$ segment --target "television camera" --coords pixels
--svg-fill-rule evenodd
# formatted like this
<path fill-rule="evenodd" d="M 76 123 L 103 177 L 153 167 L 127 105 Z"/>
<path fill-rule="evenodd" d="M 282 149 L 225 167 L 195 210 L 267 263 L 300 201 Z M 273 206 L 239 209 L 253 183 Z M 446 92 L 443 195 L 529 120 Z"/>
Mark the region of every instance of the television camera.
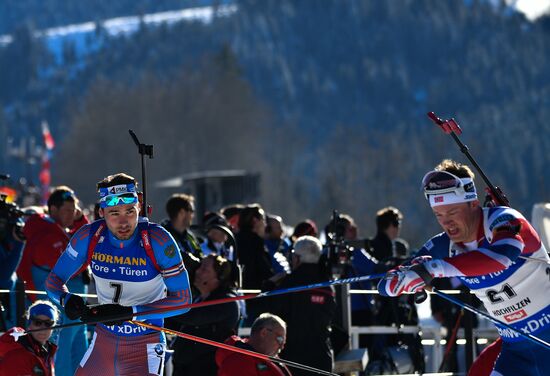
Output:
<path fill-rule="evenodd" d="M 326 241 L 325 248 L 325 262 L 328 270 L 335 276 L 341 277 L 346 274 L 347 269 L 351 266 L 351 260 L 354 250 L 362 248 L 370 250 L 370 243 L 369 239 L 360 239 L 352 240 L 346 239 L 346 232 L 349 231 L 352 224 L 349 217 L 341 214 L 334 210 L 330 221 L 325 228 Z"/>
<path fill-rule="evenodd" d="M 24 236 L 22 232 L 23 226 L 23 222 L 19 219 L 24 216 L 24 212 L 20 210 L 16 203 L 7 202 L 7 195 L 0 193 L 0 241 L 5 239 L 14 232 L 17 237 L 22 240 Z M 9 175 L 0 174 L 0 181 L 9 179 Z"/>

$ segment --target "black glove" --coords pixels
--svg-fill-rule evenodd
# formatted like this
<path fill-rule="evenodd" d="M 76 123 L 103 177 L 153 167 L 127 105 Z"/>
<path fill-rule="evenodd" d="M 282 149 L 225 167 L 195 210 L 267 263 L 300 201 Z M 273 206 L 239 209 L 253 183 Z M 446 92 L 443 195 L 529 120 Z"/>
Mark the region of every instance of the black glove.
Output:
<path fill-rule="evenodd" d="M 60 300 L 60 304 L 64 309 L 65 313 L 69 319 L 73 320 L 78 319 L 86 315 L 88 309 L 82 297 L 78 295 L 73 294 L 69 293 L 66 293 L 61 296 Z"/>
<path fill-rule="evenodd" d="M 410 270 L 411 270 L 417 273 L 420 278 L 422 278 L 426 285 L 430 285 L 434 277 L 430 274 L 426 268 L 423 263 L 421 263 L 410 266 Z"/>
<path fill-rule="evenodd" d="M 122 306 L 118 304 L 101 304 L 103 305 L 90 306 L 86 316 L 84 320 L 88 322 L 95 321 L 95 322 L 99 321 L 108 326 L 115 325 L 122 325 L 124 321 L 131 320 L 133 316 L 133 311 L 132 307 Z"/>
<path fill-rule="evenodd" d="M 419 263 L 411 266 L 410 269 L 417 273 L 424 281 L 428 287 L 432 283 L 433 277 L 427 270 L 423 263 Z M 414 301 L 416 304 L 420 304 L 424 302 L 428 298 L 428 294 L 425 290 L 421 290 L 416 292 L 414 296 Z"/>

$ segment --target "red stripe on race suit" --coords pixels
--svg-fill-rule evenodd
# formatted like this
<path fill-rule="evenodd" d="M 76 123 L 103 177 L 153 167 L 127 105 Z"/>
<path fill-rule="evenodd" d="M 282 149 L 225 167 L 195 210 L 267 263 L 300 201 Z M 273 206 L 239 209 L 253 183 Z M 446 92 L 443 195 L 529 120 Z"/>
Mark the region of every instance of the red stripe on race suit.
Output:
<path fill-rule="evenodd" d="M 413 280 L 404 287 L 403 291 L 407 292 L 411 292 L 416 290 L 418 288 L 423 284 L 423 280 L 420 277 Z"/>
<path fill-rule="evenodd" d="M 395 288 L 397 284 L 399 279 L 397 276 L 393 276 L 389 281 L 389 287 L 388 292 L 394 294 Z"/>
<path fill-rule="evenodd" d="M 471 251 L 451 258 L 446 258 L 443 260 L 460 271 L 463 276 L 475 276 L 488 274 L 506 269 L 507 266 L 488 256 L 476 250 Z"/>
<path fill-rule="evenodd" d="M 522 252 L 523 255 L 533 253 L 541 248 L 542 244 L 539 236 L 531 225 L 525 220 L 521 220 L 521 229 L 519 234 L 525 245 L 525 246 Z"/>

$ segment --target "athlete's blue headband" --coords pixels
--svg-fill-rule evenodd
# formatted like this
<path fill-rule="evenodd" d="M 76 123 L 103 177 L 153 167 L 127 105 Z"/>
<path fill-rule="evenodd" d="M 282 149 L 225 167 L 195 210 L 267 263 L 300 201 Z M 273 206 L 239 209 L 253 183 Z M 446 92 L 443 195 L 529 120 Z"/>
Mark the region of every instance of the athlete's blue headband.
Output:
<path fill-rule="evenodd" d="M 55 313 L 55 308 L 47 304 L 38 304 L 30 308 L 29 313 L 29 318 L 31 318 L 35 317 L 39 315 L 43 315 L 49 317 L 50 319 L 55 321 L 56 314 Z"/>
<path fill-rule="evenodd" d="M 118 205 L 129 204 L 133 204 L 138 202 L 138 197 L 135 188 L 135 184 L 119 184 L 121 185 L 110 186 L 112 187 L 99 188 L 100 200 L 99 204 L 101 208 L 104 208 Z"/>

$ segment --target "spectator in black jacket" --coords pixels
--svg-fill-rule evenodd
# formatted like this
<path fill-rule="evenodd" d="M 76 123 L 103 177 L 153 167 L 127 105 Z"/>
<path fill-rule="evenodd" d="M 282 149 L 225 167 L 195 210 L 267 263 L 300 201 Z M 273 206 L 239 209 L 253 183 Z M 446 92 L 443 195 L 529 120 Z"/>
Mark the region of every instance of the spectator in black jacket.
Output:
<path fill-rule="evenodd" d="M 393 258 L 397 258 L 402 259 L 407 257 L 408 243 L 398 237 L 400 232 L 403 215 L 397 208 L 391 206 L 380 209 L 376 214 L 377 235 L 371 240 L 371 245 L 374 257 L 383 264 Z"/>
<path fill-rule="evenodd" d="M 189 274 L 190 280 L 193 280 L 194 272 L 199 266 L 201 257 L 203 256 L 199 242 L 196 237 L 189 229 L 193 221 L 195 209 L 194 204 L 194 196 L 183 194 L 173 194 L 166 203 L 166 212 L 168 216 L 161 224 L 174 238 L 180 251 L 185 266 Z"/>
<path fill-rule="evenodd" d="M 264 239 L 266 223 L 265 214 L 261 206 L 257 204 L 247 205 L 241 212 L 239 220 L 239 231 L 236 236 L 238 261 L 243 268 L 242 275 L 242 287 L 245 289 L 252 289 L 273 288 L 278 280 L 286 274 L 275 275 L 273 271 L 269 254 L 264 244 Z M 260 308 L 261 302 L 251 300 L 246 303 L 247 316 L 245 324 L 251 325 L 254 320 L 261 313 Z"/>
<path fill-rule="evenodd" d="M 377 261 L 376 272 L 382 273 L 401 265 L 409 255 L 408 243 L 404 240 L 399 238 L 403 217 L 402 213 L 395 207 L 389 206 L 379 210 L 376 214 L 377 233 L 370 243 L 372 253 Z M 374 345 L 369 347 L 370 369 L 375 373 L 382 373 L 375 368 L 390 360 L 386 349 L 406 344 L 415 372 L 425 372 L 424 354 L 420 336 L 416 334 L 397 334 L 395 335 L 377 335 L 372 338 Z M 418 325 L 418 316 L 412 295 L 404 295 L 396 299 L 376 295 L 375 300 L 375 325 L 391 326 L 412 325 Z"/>
<path fill-rule="evenodd" d="M 272 297 L 266 304 L 269 312 L 279 316 L 286 322 L 288 327 L 286 345 L 280 357 L 327 371 L 332 371 L 333 365 L 333 353 L 330 341 L 330 326 L 336 312 L 336 303 L 333 288 L 327 287 Z M 310 236 L 304 236 L 297 239 L 292 255 L 292 274 L 288 275 L 281 283 L 280 288 L 286 288 L 317 283 L 324 281 L 324 276 L 318 263 L 321 256 L 322 244 L 318 239 Z M 308 372 L 295 369 L 292 375 L 312 375 Z"/>
<path fill-rule="evenodd" d="M 232 335 L 236 333 L 240 316 L 238 302 L 232 302 L 223 304 L 194 308 L 186 314 L 166 319 L 167 327 L 189 334 L 216 341 L 222 342 Z M 201 295 L 195 296 L 194 303 L 236 296 L 236 292 L 232 285 L 231 278 L 231 264 L 222 257 L 211 254 L 202 259 L 200 266 L 196 271 L 193 283 Z M 195 342 L 178 337 L 175 342 L 173 361 L 174 367 L 173 376 L 216 376 L 217 368 L 215 361 L 215 347 Z"/>

